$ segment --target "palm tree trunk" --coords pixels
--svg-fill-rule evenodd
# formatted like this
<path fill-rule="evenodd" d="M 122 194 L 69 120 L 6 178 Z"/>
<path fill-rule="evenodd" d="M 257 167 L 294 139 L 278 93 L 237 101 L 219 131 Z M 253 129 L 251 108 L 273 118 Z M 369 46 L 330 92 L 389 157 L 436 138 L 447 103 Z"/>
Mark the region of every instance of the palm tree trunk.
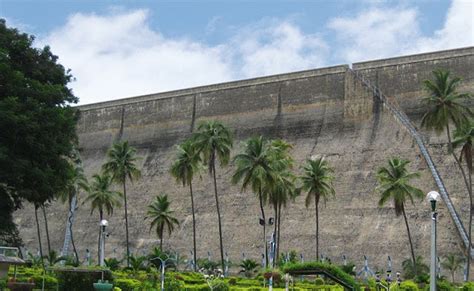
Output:
<path fill-rule="evenodd" d="M 273 254 L 273 263 L 272 267 L 274 268 L 276 264 L 277 260 L 277 239 L 277 233 L 278 209 L 278 202 L 275 202 L 274 205 L 274 229 L 272 238 L 274 241 L 275 249 L 274 247 Z"/>
<path fill-rule="evenodd" d="M 404 206 L 402 206 L 402 211 L 405 223 L 407 230 L 410 247 L 413 264 L 413 268 L 415 276 L 417 275 L 416 257 L 415 256 L 412 240 L 410 230 L 405 211 Z"/>
<path fill-rule="evenodd" d="M 77 251 L 74 240 L 73 233 L 73 225 L 74 213 L 76 209 L 77 202 L 77 196 L 75 196 L 76 198 L 70 201 L 70 205 L 69 209 L 70 213 L 68 218 L 69 222 L 69 231 L 74 254 L 76 264 L 78 264 L 79 263 L 79 259 Z M 77 195 L 77 193 L 73 195 Z M 72 202 L 75 201 L 75 203 Z"/>
<path fill-rule="evenodd" d="M 127 267 L 131 266 L 130 265 L 130 261 L 129 238 L 128 219 L 127 197 L 126 192 L 126 177 L 124 177 L 123 184 L 124 203 L 125 217 L 126 236 L 126 242 L 127 260 Z"/>
<path fill-rule="evenodd" d="M 220 247 L 221 263 L 222 270 L 225 270 L 225 265 L 223 248 L 222 235 L 221 217 L 219 203 L 217 189 L 216 173 L 215 166 L 214 156 L 213 154 L 212 168 L 214 184 L 214 188 L 216 204 L 218 218 L 219 236 Z"/>
<path fill-rule="evenodd" d="M 315 197 L 315 204 L 316 228 L 316 261 L 320 260 L 319 259 L 319 217 L 318 206 L 319 200 L 316 194 Z"/>
<path fill-rule="evenodd" d="M 163 234 L 164 226 L 162 226 L 159 231 L 160 231 L 160 252 L 162 252 L 163 240 L 164 239 Z"/>
<path fill-rule="evenodd" d="M 100 262 L 100 250 L 101 234 L 101 230 L 102 232 L 101 228 L 100 223 L 99 224 L 99 228 L 98 245 L 98 253 L 97 251 L 98 258 L 98 262 Z M 101 209 L 99 209 L 99 219 L 100 217 L 99 221 L 100 222 L 101 221 L 103 220 L 103 210 Z"/>
<path fill-rule="evenodd" d="M 280 226 L 281 214 L 281 206 L 282 208 L 281 202 L 278 206 L 278 219 L 277 224 L 278 222 L 277 235 L 277 250 L 276 254 L 277 256 L 277 260 L 279 259 L 280 243 L 280 234 L 281 230 Z"/>
<path fill-rule="evenodd" d="M 462 176 L 464 181 L 467 188 L 470 201 L 470 213 L 468 231 L 468 236 L 469 244 L 466 249 L 467 265 L 467 273 L 466 280 L 469 281 L 469 277 L 471 257 L 472 236 L 471 234 L 472 226 L 473 206 L 472 202 L 473 200 L 472 185 L 472 181 L 470 169 L 468 165 L 469 177 L 469 181 L 459 159 L 457 157 L 453 150 L 452 145 L 449 123 L 446 126 L 448 141 L 448 150 L 452 155 L 456 162 L 456 163 L 461 171 Z"/>
<path fill-rule="evenodd" d="M 44 204 L 41 206 L 44 219 L 45 228 L 46 238 L 47 238 L 48 254 L 52 253 L 51 252 L 51 246 L 49 233 L 48 222 L 47 218 Z"/>
<path fill-rule="evenodd" d="M 191 201 L 192 211 L 193 231 L 193 270 L 196 271 L 196 260 L 197 256 L 196 251 L 196 227 L 195 214 L 194 203 L 193 194 L 192 183 L 189 184 L 190 190 Z"/>
<path fill-rule="evenodd" d="M 469 218 L 468 235 L 468 239 L 470 243 L 467 252 L 467 262 L 466 277 L 466 281 L 469 281 L 469 276 L 471 259 L 471 255 L 472 229 L 473 211 L 473 207 L 472 186 L 472 174 L 471 169 L 472 168 L 468 167 L 469 178 L 470 194 L 469 196 L 470 200 L 470 213 Z"/>
<path fill-rule="evenodd" d="M 269 266 L 268 265 L 268 254 L 266 238 L 266 221 L 264 209 L 263 204 L 262 190 L 260 187 L 259 192 L 259 198 L 260 208 L 262 216 L 263 222 L 263 234 L 264 246 L 265 252 L 264 250 L 265 258 L 265 267 Z"/>
<path fill-rule="evenodd" d="M 44 269 L 43 251 L 42 246 L 42 244 L 40 231 L 40 227 L 38 218 L 38 214 L 37 210 L 38 208 L 35 204 L 35 217 L 37 230 L 38 240 L 39 248 L 41 263 Z"/>

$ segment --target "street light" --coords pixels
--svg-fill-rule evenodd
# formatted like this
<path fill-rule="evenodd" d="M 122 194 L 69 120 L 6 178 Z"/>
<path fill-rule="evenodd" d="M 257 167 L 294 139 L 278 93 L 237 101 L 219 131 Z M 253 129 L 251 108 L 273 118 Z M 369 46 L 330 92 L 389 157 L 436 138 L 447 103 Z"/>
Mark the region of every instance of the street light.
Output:
<path fill-rule="evenodd" d="M 103 218 L 100 222 L 101 232 L 101 237 L 100 235 L 101 240 L 100 245 L 100 257 L 99 255 L 100 261 L 100 266 L 105 266 L 105 238 L 106 234 L 105 230 L 108 225 L 108 221 L 104 219 Z"/>
<path fill-rule="evenodd" d="M 427 199 L 430 203 L 432 212 L 431 219 L 431 253 L 430 276 L 430 291 L 436 291 L 436 257 L 437 259 L 436 252 L 436 223 L 437 219 L 436 204 L 440 196 L 438 192 L 434 191 L 430 191 L 427 195 Z"/>

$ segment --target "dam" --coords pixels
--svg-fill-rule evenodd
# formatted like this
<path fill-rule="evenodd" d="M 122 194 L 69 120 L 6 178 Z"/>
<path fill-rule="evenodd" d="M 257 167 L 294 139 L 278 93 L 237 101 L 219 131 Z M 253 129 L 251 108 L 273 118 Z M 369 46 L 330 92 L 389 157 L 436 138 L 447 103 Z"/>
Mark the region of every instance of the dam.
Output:
<path fill-rule="evenodd" d="M 411 256 L 403 217 L 396 217 L 391 203 L 379 208 L 375 174 L 377 168 L 386 164 L 389 158 L 397 156 L 410 160 L 410 171 L 420 171 L 421 177 L 413 183 L 426 193 L 432 190 L 440 191 L 440 180 L 446 192 L 439 206 L 438 235 L 439 256 L 463 252 L 469 213 L 469 199 L 459 171 L 448 151 L 446 135 L 427 131 L 420 126 L 422 116 L 426 109 L 421 99 L 428 94 L 422 88 L 423 80 L 432 78 L 432 70 L 445 69 L 462 78 L 460 92 L 474 92 L 474 47 L 457 49 L 343 65 L 199 87 L 79 106 L 81 116 L 77 127 L 83 164 L 88 177 L 99 172 L 107 150 L 117 140 L 128 140 L 137 150 L 142 177 L 127 189 L 131 252 L 141 255 L 159 244 L 155 232 L 149 232 L 149 222 L 144 220 L 147 207 L 157 194 L 167 193 L 180 224 L 170 237 L 165 236 L 164 247 L 188 257 L 192 248 L 192 225 L 191 206 L 188 189 L 175 182 L 168 171 L 176 155 L 176 145 L 190 136 L 202 120 L 219 120 L 230 128 L 234 136 L 233 156 L 241 151 L 244 139 L 261 134 L 268 138 L 282 138 L 293 145 L 291 153 L 295 161 L 294 173 L 300 174 L 302 162 L 313 156 L 324 156 L 334 169 L 336 196 L 320 207 L 320 252 L 336 263 L 342 263 L 342 254 L 360 267 L 366 254 L 373 268 L 385 269 L 387 256 L 391 256 L 395 269 L 400 270 L 401 262 Z M 224 249 L 235 264 L 241 260 L 243 254 L 258 261 L 263 250 L 258 199 L 251 191 L 244 192 L 229 182 L 235 166 L 217 167 L 217 180 L 221 206 Z M 315 259 L 315 221 L 314 206 L 306 208 L 303 194 L 282 210 L 280 251 L 296 250 L 308 260 Z M 212 180 L 204 170 L 194 181 L 198 258 L 207 258 L 209 252 L 214 260 L 219 260 L 219 239 Z M 429 258 L 431 213 L 428 202 L 424 200 L 407 204 L 406 211 L 411 229 L 416 254 L 422 256 L 427 264 Z M 75 213 L 74 236 L 81 257 L 88 248 L 94 258 L 97 247 L 98 214 L 91 215 L 89 205 L 82 203 L 86 193 L 79 193 L 79 207 Z M 125 233 L 123 208 L 117 208 L 109 219 L 109 234 L 105 255 L 120 257 L 125 253 Z M 53 248 L 59 250 L 63 243 L 67 212 L 67 206 L 55 201 L 47 210 Z M 22 237 L 29 250 L 37 249 L 33 207 L 26 205 L 14 216 Z M 267 206 L 266 212 L 270 217 L 273 211 Z"/>

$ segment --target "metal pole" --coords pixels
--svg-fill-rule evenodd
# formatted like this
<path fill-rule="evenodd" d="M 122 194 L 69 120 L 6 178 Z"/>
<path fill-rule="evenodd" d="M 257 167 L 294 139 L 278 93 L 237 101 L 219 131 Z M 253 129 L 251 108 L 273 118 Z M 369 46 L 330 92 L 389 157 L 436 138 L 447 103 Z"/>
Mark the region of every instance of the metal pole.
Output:
<path fill-rule="evenodd" d="M 160 260 L 162 264 L 161 267 L 162 265 L 161 280 L 161 291 L 164 291 L 164 287 L 165 271 L 165 260 L 164 262 L 161 258 Z"/>
<path fill-rule="evenodd" d="M 436 225 L 437 215 L 436 211 L 432 211 L 431 241 L 431 255 L 430 276 L 430 291 L 436 291 L 436 267 L 437 269 L 436 262 Z"/>
<path fill-rule="evenodd" d="M 105 244 L 105 226 L 102 226 L 101 229 L 101 235 L 100 252 L 100 266 L 105 266 L 105 262 L 104 260 L 105 254 L 104 250 Z"/>

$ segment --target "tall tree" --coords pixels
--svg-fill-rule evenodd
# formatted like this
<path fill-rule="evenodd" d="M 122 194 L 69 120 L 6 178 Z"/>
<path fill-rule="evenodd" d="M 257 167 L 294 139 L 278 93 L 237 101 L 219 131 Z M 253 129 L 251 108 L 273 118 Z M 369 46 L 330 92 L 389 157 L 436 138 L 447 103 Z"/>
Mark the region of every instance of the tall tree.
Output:
<path fill-rule="evenodd" d="M 234 157 L 234 162 L 236 166 L 236 169 L 232 177 L 232 183 L 236 184 L 242 182 L 241 190 L 244 191 L 249 188 L 258 196 L 261 214 L 263 221 L 263 235 L 265 258 L 265 264 L 268 265 L 268 257 L 266 233 L 266 220 L 264 206 L 268 197 L 267 196 L 267 189 L 271 188 L 274 180 L 274 169 L 272 166 L 272 158 L 270 152 L 269 141 L 265 139 L 261 136 L 248 139 L 245 143 L 243 152 Z"/>
<path fill-rule="evenodd" d="M 472 184 L 473 162 L 473 151 L 474 129 L 474 122 L 471 118 L 469 121 L 462 124 L 458 125 L 454 133 L 453 148 L 461 148 L 459 159 L 459 163 L 465 162 L 467 170 L 469 199 L 470 201 L 470 205 L 468 231 L 468 238 L 469 242 L 472 242 L 472 226 L 474 211 Z M 467 281 L 469 278 L 469 272 L 471 260 L 470 250 L 469 247 L 466 251 L 467 253 L 466 257 L 467 265 Z"/>
<path fill-rule="evenodd" d="M 53 54 L 49 47 L 38 48 L 33 45 L 34 37 L 20 32 L 16 29 L 7 27 L 5 20 L 0 18 L 0 202 L 2 223 L 0 223 L 0 234 L 7 232 L 13 235 L 17 232 L 12 220 L 13 211 L 21 207 L 24 200 L 38 206 L 49 200 L 68 183 L 70 166 L 67 159 L 77 139 L 75 129 L 78 117 L 76 109 L 69 106 L 79 101 L 67 86 L 72 79 L 70 73 L 57 63 L 58 57 Z"/>
<path fill-rule="evenodd" d="M 113 181 L 112 177 L 107 174 L 94 174 L 90 186 L 88 190 L 88 194 L 86 198 L 83 203 L 91 203 L 91 214 L 93 214 L 94 210 L 98 210 L 99 214 L 99 221 L 102 221 L 104 218 L 104 210 L 108 215 L 112 215 L 115 207 L 119 207 L 122 194 L 120 192 L 114 191 L 110 189 L 112 185 Z M 100 228 L 99 226 L 98 249 L 100 248 Z M 98 253 L 99 256 L 99 250 Z"/>
<path fill-rule="evenodd" d="M 123 193 L 125 216 L 126 239 L 127 261 L 127 266 L 130 265 L 129 255 L 130 257 L 129 241 L 128 218 L 126 184 L 127 178 L 131 182 L 140 177 L 141 173 L 136 164 L 137 160 L 136 149 L 129 145 L 128 140 L 123 142 L 116 142 L 107 153 L 107 162 L 103 166 L 104 172 L 110 174 L 115 182 L 122 184 L 123 189 Z"/>
<path fill-rule="evenodd" d="M 77 205 L 78 195 L 81 190 L 88 191 L 89 187 L 88 182 L 83 170 L 82 166 L 82 162 L 77 151 L 73 157 L 69 162 L 73 165 L 72 172 L 72 177 L 65 189 L 57 194 L 57 198 L 63 203 L 67 203 L 68 207 L 68 211 L 67 224 L 69 228 L 67 231 L 69 231 L 70 236 L 76 263 L 78 263 L 79 259 L 77 251 L 74 240 L 73 231 L 73 223 L 74 215 Z M 68 255 L 66 252 L 62 255 Z"/>
<path fill-rule="evenodd" d="M 164 238 L 164 231 L 166 227 L 169 237 L 174 230 L 175 226 L 179 226 L 179 222 L 174 216 L 174 211 L 170 210 L 170 202 L 167 195 L 156 196 L 155 200 L 148 206 L 147 217 L 146 215 L 145 219 L 152 219 L 150 227 L 150 231 L 155 228 L 157 235 L 160 240 L 160 251 L 163 251 L 162 247 Z"/>
<path fill-rule="evenodd" d="M 461 82 L 461 78 L 455 76 L 451 78 L 451 72 L 444 70 L 435 70 L 433 73 L 433 79 L 424 81 L 424 87 L 428 94 L 428 96 L 424 98 L 424 102 L 428 105 L 428 110 L 423 116 L 421 125 L 429 129 L 434 129 L 438 134 L 442 133 L 445 129 L 448 140 L 448 150 L 452 155 L 461 172 L 469 196 L 471 208 L 470 213 L 470 223 L 472 223 L 472 217 L 473 197 L 470 171 L 468 176 L 462 165 L 460 160 L 456 155 L 453 150 L 450 124 L 454 124 L 458 128 L 464 127 L 464 124 L 469 124 L 469 118 L 472 118 L 474 115 L 467 102 L 472 99 L 472 95 L 467 93 L 459 93 L 457 90 Z M 469 225 L 469 245 L 466 249 L 466 254 L 468 270 L 469 275 L 471 255 L 470 257 L 472 243 L 471 230 L 471 225 Z"/>
<path fill-rule="evenodd" d="M 178 183 L 182 183 L 183 187 L 187 185 L 189 186 L 190 195 L 191 201 L 192 219 L 193 227 L 193 249 L 194 271 L 196 271 L 197 250 L 196 247 L 196 224 L 195 215 L 194 200 L 193 193 L 192 182 L 194 175 L 198 173 L 201 160 L 200 156 L 196 150 L 191 140 L 188 140 L 179 145 L 177 151 L 178 151 L 176 159 L 172 166 L 170 171 L 172 176 L 175 177 Z"/>
<path fill-rule="evenodd" d="M 414 270 L 414 275 L 418 274 L 416 266 L 417 266 L 416 258 L 409 226 L 405 210 L 405 206 L 408 200 L 414 205 L 414 198 L 422 199 L 424 195 L 422 191 L 410 184 L 411 180 L 420 176 L 419 172 L 409 172 L 407 168 L 409 161 L 396 157 L 389 159 L 387 167 L 381 167 L 377 170 L 376 177 L 378 181 L 378 185 L 377 190 L 381 196 L 378 203 L 380 207 L 385 205 L 389 200 L 393 201 L 396 216 L 403 215 L 407 231 Z"/>
<path fill-rule="evenodd" d="M 324 158 L 317 158 L 315 159 L 310 159 L 306 161 L 306 165 L 303 167 L 304 173 L 301 177 L 302 184 L 302 188 L 307 194 L 305 202 L 306 207 L 310 207 L 309 206 L 313 200 L 315 204 L 316 239 L 316 260 L 319 260 L 319 205 L 320 201 L 326 202 L 330 197 L 336 195 L 332 183 L 333 179 L 334 181 L 333 170 Z"/>
<path fill-rule="evenodd" d="M 295 187 L 296 177 L 291 172 L 294 162 L 289 152 L 290 149 L 292 149 L 292 145 L 281 139 L 276 139 L 269 142 L 270 149 L 269 153 L 271 165 L 273 171 L 272 176 L 273 176 L 272 183 L 267 184 L 269 188 L 266 190 L 269 194 L 269 201 L 272 205 L 274 209 L 274 214 L 275 220 L 274 229 L 276 246 L 274 263 L 279 259 L 281 215 L 282 206 L 286 207 L 288 200 L 294 200 L 300 191 Z"/>
<path fill-rule="evenodd" d="M 197 151 L 202 156 L 203 163 L 207 164 L 209 172 L 213 179 L 214 185 L 214 190 L 216 205 L 218 219 L 219 235 L 221 262 L 222 270 L 225 270 L 224 262 L 225 264 L 222 238 L 222 233 L 221 216 L 217 189 L 216 168 L 216 161 L 219 161 L 221 166 L 225 166 L 228 164 L 230 157 L 230 151 L 233 145 L 232 135 L 229 129 L 221 123 L 217 121 L 206 121 L 199 124 L 197 131 L 193 136 L 193 142 Z"/>

